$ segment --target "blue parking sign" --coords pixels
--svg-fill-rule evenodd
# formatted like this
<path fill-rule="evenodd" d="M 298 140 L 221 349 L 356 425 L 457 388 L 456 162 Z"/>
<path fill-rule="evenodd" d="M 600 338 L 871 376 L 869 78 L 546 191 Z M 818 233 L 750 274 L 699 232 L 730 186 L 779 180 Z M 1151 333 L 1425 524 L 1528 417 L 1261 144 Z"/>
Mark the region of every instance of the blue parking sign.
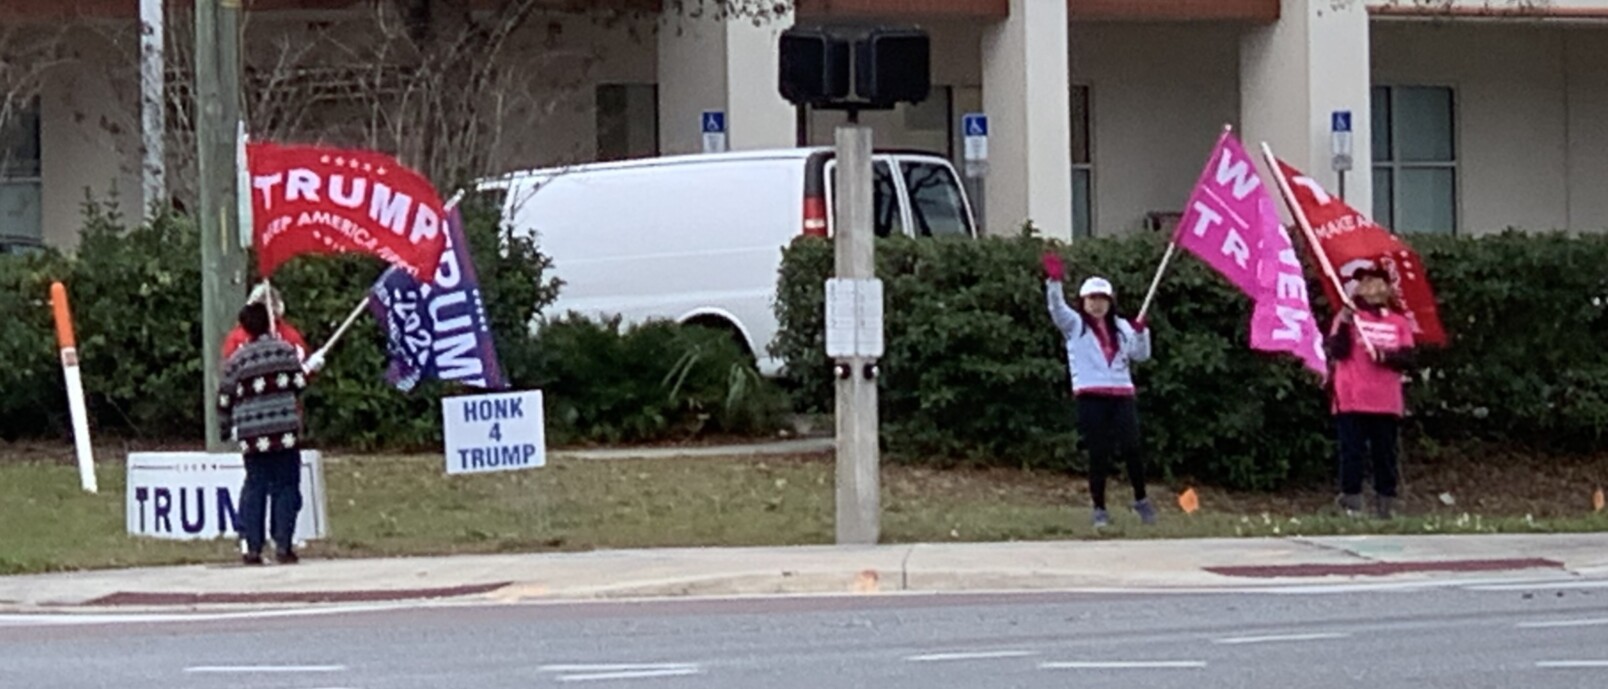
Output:
<path fill-rule="evenodd" d="M 963 116 L 963 128 L 964 136 L 971 137 L 981 136 L 985 137 L 989 135 L 988 118 L 986 114 L 980 113 L 968 113 Z"/>
<path fill-rule="evenodd" d="M 1338 110 L 1332 112 L 1331 119 L 1331 132 L 1352 132 L 1352 112 L 1348 110 Z"/>
<path fill-rule="evenodd" d="M 701 118 L 701 131 L 705 134 L 722 134 L 726 132 L 726 114 L 722 111 L 703 111 Z"/>

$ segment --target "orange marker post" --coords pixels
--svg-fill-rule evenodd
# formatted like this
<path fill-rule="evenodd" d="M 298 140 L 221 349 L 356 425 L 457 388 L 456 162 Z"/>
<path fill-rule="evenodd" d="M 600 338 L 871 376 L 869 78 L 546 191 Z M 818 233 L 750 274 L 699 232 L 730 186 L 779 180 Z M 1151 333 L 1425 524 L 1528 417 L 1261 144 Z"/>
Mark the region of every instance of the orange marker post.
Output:
<path fill-rule="evenodd" d="M 86 404 L 82 384 L 75 338 L 66 289 L 62 283 L 56 281 L 51 288 L 51 298 L 61 359 L 74 433 L 75 446 L 83 490 L 90 493 L 97 493 L 98 489 L 88 425 Z"/>

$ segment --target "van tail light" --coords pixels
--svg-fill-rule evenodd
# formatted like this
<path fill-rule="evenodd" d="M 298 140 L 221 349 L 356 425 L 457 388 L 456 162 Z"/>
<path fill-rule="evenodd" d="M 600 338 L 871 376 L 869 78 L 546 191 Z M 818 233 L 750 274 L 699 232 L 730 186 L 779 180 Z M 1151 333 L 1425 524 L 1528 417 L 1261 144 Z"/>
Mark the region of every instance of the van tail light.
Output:
<path fill-rule="evenodd" d="M 804 236 L 828 237 L 827 211 L 825 198 L 820 197 L 805 197 L 803 211 L 803 232 Z"/>

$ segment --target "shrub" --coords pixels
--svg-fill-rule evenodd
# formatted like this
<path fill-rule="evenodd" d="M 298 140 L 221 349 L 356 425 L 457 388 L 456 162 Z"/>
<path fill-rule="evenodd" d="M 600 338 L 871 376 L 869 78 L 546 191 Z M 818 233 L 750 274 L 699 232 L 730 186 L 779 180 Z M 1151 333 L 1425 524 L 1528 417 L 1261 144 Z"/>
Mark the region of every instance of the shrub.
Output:
<path fill-rule="evenodd" d="M 878 273 L 886 283 L 887 341 L 881 392 L 885 444 L 897 456 L 924 461 L 969 461 L 1080 469 L 1063 349 L 1045 311 L 1038 257 L 1052 245 L 1069 257 L 1073 282 L 1095 271 L 1112 280 L 1124 302 L 1121 313 L 1132 316 L 1147 287 L 1166 238 L 1146 235 L 1123 239 L 1081 241 L 1067 248 L 1030 237 L 974 241 L 886 240 L 878 242 Z M 1608 416 L 1608 356 L 1602 352 L 1608 284 L 1600 267 L 1608 260 L 1608 239 L 1506 234 L 1486 239 L 1415 239 L 1429 265 L 1454 346 L 1428 354 L 1410 389 L 1415 431 L 1431 439 L 1481 438 L 1549 449 L 1592 448 Z M 1237 487 L 1266 487 L 1330 472 L 1332 451 L 1324 390 L 1290 357 L 1258 354 L 1247 349 L 1249 302 L 1197 260 L 1180 256 L 1168 275 L 1151 318 L 1157 358 L 1137 367 L 1143 429 L 1150 460 L 1168 474 L 1186 474 Z M 833 384 L 823 345 L 823 283 L 832 268 L 831 245 L 823 240 L 801 239 L 787 250 L 779 286 L 777 354 L 789 362 L 787 375 L 802 408 L 820 410 L 830 404 Z M 1331 313 L 1316 282 L 1309 286 L 1319 314 Z"/>
<path fill-rule="evenodd" d="M 773 385 L 759 376 L 752 361 L 726 332 L 665 322 L 651 322 L 622 330 L 619 319 L 601 323 L 571 315 L 544 325 L 535 342 L 536 365 L 532 367 L 532 386 L 543 389 L 551 427 L 559 433 L 558 441 L 608 443 L 648 441 L 708 434 L 759 434 L 777 429 L 787 401 Z"/>
<path fill-rule="evenodd" d="M 65 396 L 58 361 L 49 298 L 49 286 L 53 281 L 67 278 L 66 262 L 58 254 L 47 253 L 31 256 L 0 255 L 0 439 L 10 440 L 67 428 Z"/>
<path fill-rule="evenodd" d="M 85 206 L 85 227 L 77 255 L 0 256 L 0 439 L 69 434 L 48 300 L 50 282 L 62 279 L 71 292 L 91 419 L 96 431 L 157 441 L 198 441 L 201 437 L 204 399 L 199 318 L 201 302 L 198 234 L 192 219 L 167 212 L 132 228 L 108 205 Z M 773 429 L 779 416 L 777 392 L 734 353 L 734 345 L 701 330 L 658 325 L 622 332 L 616 327 L 567 320 L 536 340 L 529 325 L 556 297 L 559 284 L 551 278 L 551 263 L 532 242 L 503 234 L 497 208 L 471 196 L 462 210 L 504 371 L 516 389 L 550 386 L 549 433 L 557 441 L 659 440 L 703 432 L 742 433 Z M 455 386 L 426 382 L 409 395 L 396 391 L 383 380 L 386 363 L 383 334 L 364 315 L 334 349 L 306 399 L 310 434 L 317 443 L 354 449 L 427 449 L 440 445 L 440 396 L 467 392 Z M 360 255 L 295 260 L 275 274 L 275 284 L 287 300 L 287 316 L 316 348 L 326 342 L 385 267 Z"/>

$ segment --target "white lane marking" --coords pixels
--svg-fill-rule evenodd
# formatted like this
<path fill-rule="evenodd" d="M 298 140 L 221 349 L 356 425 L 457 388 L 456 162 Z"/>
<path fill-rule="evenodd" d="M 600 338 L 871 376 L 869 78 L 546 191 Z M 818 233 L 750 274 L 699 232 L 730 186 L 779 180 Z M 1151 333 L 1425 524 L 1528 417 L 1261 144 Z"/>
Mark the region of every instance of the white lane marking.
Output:
<path fill-rule="evenodd" d="M 697 668 L 679 668 L 673 669 L 610 672 L 604 673 L 563 675 L 556 678 L 561 682 L 575 682 L 658 678 L 684 676 L 699 674 L 701 670 Z"/>
<path fill-rule="evenodd" d="M 1608 588 L 1608 579 L 1601 580 L 1521 583 L 1468 586 L 1465 590 L 1484 592 L 1503 592 L 1537 590 L 1570 590 Z"/>
<path fill-rule="evenodd" d="M 218 621 L 312 616 L 414 609 L 427 606 L 407 603 L 333 606 L 327 607 L 278 609 L 214 613 L 31 613 L 0 614 L 0 627 L 44 626 L 57 625 L 138 624 Z"/>
<path fill-rule="evenodd" d="M 970 660 L 1000 659 L 1028 657 L 1038 654 L 1031 651 L 1011 651 L 971 652 L 942 653 L 912 656 L 904 660 L 911 662 L 936 662 Z"/>
<path fill-rule="evenodd" d="M 1223 638 L 1214 640 L 1215 644 L 1234 645 L 1279 642 L 1294 642 L 1337 639 L 1348 638 L 1353 636 L 1349 633 L 1311 633 L 1303 634 L 1256 636 Z"/>
<path fill-rule="evenodd" d="M 539 671 L 551 673 L 586 673 L 673 670 L 698 669 L 699 665 L 692 663 L 653 663 L 649 664 L 564 664 L 539 666 Z"/>
<path fill-rule="evenodd" d="M 1203 661 L 1091 661 L 1087 662 L 1049 662 L 1040 664 L 1038 668 L 1046 670 L 1071 669 L 1197 669 L 1206 667 L 1207 663 Z"/>
<path fill-rule="evenodd" d="M 189 673 L 316 673 L 339 672 L 346 670 L 346 665 L 265 665 L 249 666 L 196 666 L 184 668 L 184 672 Z"/>
<path fill-rule="evenodd" d="M 1517 623 L 1517 628 L 1528 629 L 1565 628 L 1599 626 L 1608 625 L 1608 617 L 1599 619 L 1589 619 L 1525 622 Z"/>
<path fill-rule="evenodd" d="M 1550 669 L 1570 669 L 1593 668 L 1608 668 L 1608 660 L 1567 660 L 1565 661 L 1541 661 L 1536 663 L 1536 667 Z"/>

